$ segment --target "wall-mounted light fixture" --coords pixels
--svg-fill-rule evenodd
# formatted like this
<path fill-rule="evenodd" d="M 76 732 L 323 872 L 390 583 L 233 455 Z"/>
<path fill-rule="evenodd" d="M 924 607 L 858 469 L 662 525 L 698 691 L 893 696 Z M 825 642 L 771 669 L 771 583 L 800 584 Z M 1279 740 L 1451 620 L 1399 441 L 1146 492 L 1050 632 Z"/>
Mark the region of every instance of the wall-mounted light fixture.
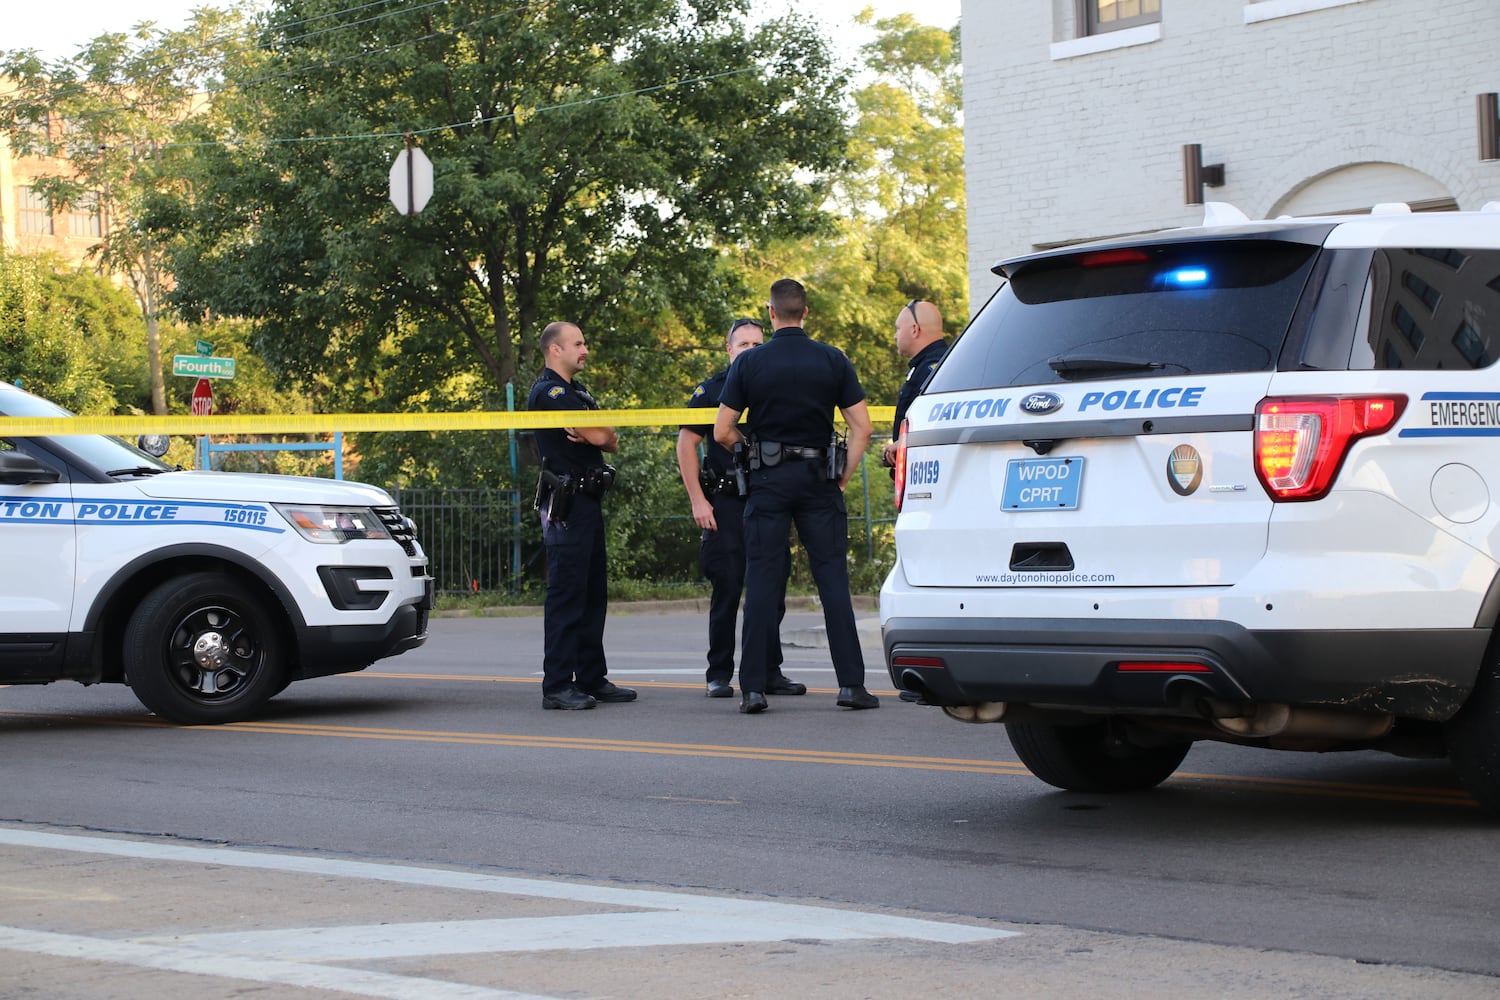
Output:
<path fill-rule="evenodd" d="M 1186 144 L 1182 146 L 1185 205 L 1200 205 L 1204 203 L 1203 186 L 1220 187 L 1225 183 L 1225 168 L 1223 163 L 1208 165 L 1202 164 L 1201 144 Z"/>
<path fill-rule="evenodd" d="M 1483 161 L 1491 161 L 1500 160 L 1500 95 L 1490 92 L 1477 95 L 1479 159 Z"/>

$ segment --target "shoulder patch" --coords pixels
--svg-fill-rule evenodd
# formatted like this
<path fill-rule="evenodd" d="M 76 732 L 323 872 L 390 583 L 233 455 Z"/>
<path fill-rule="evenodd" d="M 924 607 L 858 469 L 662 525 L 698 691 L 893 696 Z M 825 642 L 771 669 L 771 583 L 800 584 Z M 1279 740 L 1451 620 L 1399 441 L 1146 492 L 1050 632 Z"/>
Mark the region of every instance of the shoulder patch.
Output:
<path fill-rule="evenodd" d="M 700 383 L 693 392 L 693 398 L 698 398 L 706 393 L 705 385 Z"/>
<path fill-rule="evenodd" d="M 565 386 L 554 386 L 547 391 L 547 396 L 551 399 L 556 399 L 565 394 L 566 390 Z"/>

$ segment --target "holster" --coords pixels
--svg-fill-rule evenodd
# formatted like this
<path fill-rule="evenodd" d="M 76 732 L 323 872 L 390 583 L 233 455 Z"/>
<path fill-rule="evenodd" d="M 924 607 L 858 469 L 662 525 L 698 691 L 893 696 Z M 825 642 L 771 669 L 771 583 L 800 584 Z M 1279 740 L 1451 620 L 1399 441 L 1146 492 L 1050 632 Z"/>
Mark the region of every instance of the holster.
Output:
<path fill-rule="evenodd" d="M 736 494 L 741 497 L 748 496 L 748 484 L 751 467 L 749 452 L 744 442 L 737 442 L 733 448 L 734 475 Z"/>
<path fill-rule="evenodd" d="M 847 436 L 838 434 L 835 430 L 831 438 L 827 456 L 827 478 L 832 481 L 838 481 L 842 479 L 847 468 L 848 453 Z"/>
<path fill-rule="evenodd" d="M 699 478 L 700 484 L 706 496 L 726 495 L 731 496 L 744 495 L 740 492 L 739 475 L 732 476 L 719 470 L 715 467 L 705 464 L 700 469 Z"/>
<path fill-rule="evenodd" d="M 573 495 L 578 487 L 578 480 L 573 476 L 556 474 L 544 465 L 539 476 L 534 508 L 545 512 L 545 516 L 549 522 L 565 522 L 572 509 Z"/>

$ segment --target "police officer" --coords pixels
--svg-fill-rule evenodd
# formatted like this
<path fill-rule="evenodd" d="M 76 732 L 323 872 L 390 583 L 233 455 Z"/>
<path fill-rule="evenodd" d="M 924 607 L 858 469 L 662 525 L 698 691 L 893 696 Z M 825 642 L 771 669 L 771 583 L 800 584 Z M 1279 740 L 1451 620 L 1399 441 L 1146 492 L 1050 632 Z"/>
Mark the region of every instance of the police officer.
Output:
<path fill-rule="evenodd" d="M 701 572 L 711 583 L 708 661 L 706 673 L 706 695 L 714 699 L 733 696 L 735 626 L 745 578 L 745 552 L 743 518 L 745 499 L 740 492 L 731 453 L 710 439 L 702 462 L 698 453 L 711 427 L 684 425 L 680 429 L 676 450 L 680 473 L 691 502 L 694 520 L 702 530 L 699 564 Z M 763 344 L 763 329 L 755 319 L 735 319 L 729 330 L 725 344 L 730 363 L 746 350 Z M 807 687 L 781 674 L 782 653 L 778 634 L 770 649 L 771 672 L 765 688 L 765 694 L 803 695 Z M 689 408 L 712 408 L 716 413 L 727 372 L 727 367 L 697 386 L 687 404 Z M 784 602 L 778 610 L 778 626 L 784 611 Z"/>
<path fill-rule="evenodd" d="M 897 314 L 895 336 L 898 353 L 909 362 L 909 370 L 898 394 L 891 438 L 882 448 L 882 464 L 894 470 L 896 453 L 900 443 L 901 427 L 910 406 L 929 377 L 945 355 L 948 345 L 943 336 L 942 316 L 935 304 L 913 298 Z"/>
<path fill-rule="evenodd" d="M 810 339 L 801 325 L 807 313 L 805 288 L 790 278 L 773 283 L 768 307 L 773 329 L 772 341 L 737 358 L 728 371 L 714 428 L 715 441 L 731 450 L 744 439 L 737 425 L 741 412 L 748 411 L 751 474 L 744 519 L 747 558 L 746 601 L 742 644 L 740 713 L 753 714 L 765 711 L 771 644 L 777 633 L 776 609 L 784 597 L 789 558 L 789 525 L 795 522 L 822 603 L 829 648 L 840 687 L 836 704 L 853 709 L 875 709 L 880 702 L 864 688 L 864 665 L 850 596 L 847 563 L 847 519 L 843 491 L 870 442 L 871 425 L 863 390 L 847 357 L 835 348 Z M 833 449 L 835 406 L 848 424 L 847 462 L 838 469 L 838 449 Z"/>
<path fill-rule="evenodd" d="M 618 436 L 611 426 L 571 426 L 536 430 L 535 436 L 542 463 L 537 499 L 547 559 L 547 587 L 544 610 L 543 709 L 592 710 L 598 702 L 626 702 L 636 700 L 636 692 L 608 681 L 603 639 L 607 607 L 607 566 L 601 498 L 613 480 L 613 469 L 604 463 L 602 453 L 618 450 Z M 554 321 L 545 328 L 539 341 L 546 366 L 530 390 L 528 410 L 596 411 L 599 405 L 575 377 L 584 367 L 589 353 L 581 330 L 575 324 Z"/>

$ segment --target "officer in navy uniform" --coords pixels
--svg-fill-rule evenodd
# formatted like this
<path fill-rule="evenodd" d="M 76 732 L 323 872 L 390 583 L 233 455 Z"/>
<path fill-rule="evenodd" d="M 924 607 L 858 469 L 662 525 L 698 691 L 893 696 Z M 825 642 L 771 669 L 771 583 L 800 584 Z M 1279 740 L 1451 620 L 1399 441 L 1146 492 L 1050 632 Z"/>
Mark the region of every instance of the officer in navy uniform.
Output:
<path fill-rule="evenodd" d="M 694 520 L 702 530 L 699 561 L 701 572 L 711 583 L 706 681 L 706 695 L 714 699 L 733 696 L 735 629 L 745 578 L 745 552 L 743 518 L 745 499 L 739 491 L 732 455 L 710 438 L 711 426 L 684 426 L 680 429 L 676 450 L 680 473 L 692 505 Z M 763 344 L 763 329 L 755 319 L 737 319 L 730 327 L 725 346 L 731 363 L 744 351 Z M 803 695 L 807 687 L 781 674 L 782 653 L 778 635 L 770 650 L 771 674 L 764 689 L 766 694 Z M 687 404 L 689 408 L 712 408 L 716 413 L 727 372 L 727 367 L 697 386 Z M 698 450 L 708 437 L 702 461 Z M 784 602 L 778 612 L 778 626 L 784 611 Z"/>
<path fill-rule="evenodd" d="M 544 611 L 543 705 L 544 709 L 593 709 L 598 702 L 626 702 L 636 700 L 636 692 L 608 681 L 603 639 L 607 608 L 607 564 L 601 498 L 613 479 L 613 469 L 604 463 L 602 453 L 618 450 L 618 437 L 613 427 L 595 426 L 537 429 L 535 436 L 543 467 L 537 496 L 547 560 L 547 587 Z M 531 388 L 528 410 L 590 411 L 600 407 L 575 375 L 584 368 L 588 352 L 581 330 L 574 324 L 556 321 L 545 328 L 539 340 L 546 367 Z"/>
<path fill-rule="evenodd" d="M 864 686 L 864 665 L 849 588 L 847 520 L 843 491 L 870 442 L 871 424 L 863 390 L 848 358 L 839 350 L 811 339 L 801 325 L 807 313 L 805 288 L 790 278 L 773 283 L 768 307 L 773 329 L 772 341 L 737 358 L 728 371 L 714 428 L 715 441 L 731 450 L 745 440 L 738 426 L 740 414 L 748 409 L 750 476 L 744 522 L 747 559 L 746 597 L 740 670 L 742 714 L 765 712 L 773 640 L 777 633 L 777 609 L 784 597 L 789 560 L 789 526 L 795 522 L 822 604 L 830 653 L 840 687 L 836 704 L 853 709 L 875 709 L 880 702 Z M 839 470 L 834 445 L 834 408 L 840 410 L 848 427 L 847 463 Z"/>
<path fill-rule="evenodd" d="M 898 353 L 909 361 L 909 370 L 898 394 L 891 438 L 882 448 L 882 463 L 894 472 L 896 453 L 900 443 L 901 426 L 911 405 L 946 353 L 948 345 L 943 336 L 942 316 L 935 304 L 913 298 L 897 314 L 895 336 Z"/>

